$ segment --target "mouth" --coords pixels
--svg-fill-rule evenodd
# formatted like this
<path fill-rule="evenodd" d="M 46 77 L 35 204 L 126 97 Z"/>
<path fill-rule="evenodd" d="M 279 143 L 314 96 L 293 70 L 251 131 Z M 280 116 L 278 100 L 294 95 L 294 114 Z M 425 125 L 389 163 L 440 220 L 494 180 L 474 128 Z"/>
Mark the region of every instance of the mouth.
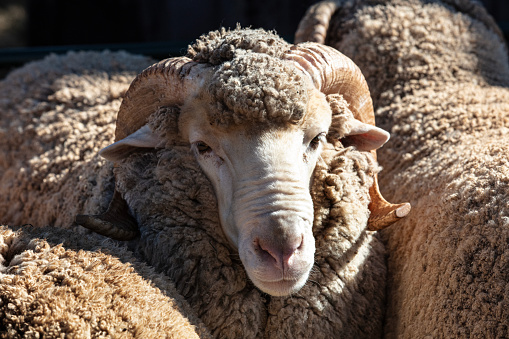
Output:
<path fill-rule="evenodd" d="M 284 279 L 273 281 L 260 281 L 254 282 L 257 287 L 264 292 L 273 296 L 279 297 L 286 296 L 296 293 L 304 286 L 307 280 L 307 275 L 298 279 Z"/>

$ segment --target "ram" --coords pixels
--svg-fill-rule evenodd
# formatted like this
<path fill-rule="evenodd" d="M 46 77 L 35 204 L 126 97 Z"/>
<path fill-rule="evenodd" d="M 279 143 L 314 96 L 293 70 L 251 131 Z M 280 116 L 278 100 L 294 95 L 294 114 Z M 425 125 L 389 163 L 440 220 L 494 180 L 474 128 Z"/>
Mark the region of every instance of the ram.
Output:
<path fill-rule="evenodd" d="M 188 300 L 214 335 L 221 337 L 239 336 L 254 337 L 267 333 L 309 336 L 317 325 L 326 333 L 369 333 L 375 321 L 350 321 L 339 301 L 353 292 L 339 291 L 345 284 L 342 275 L 354 268 L 340 267 L 350 261 L 358 271 L 359 256 L 368 256 L 371 236 L 364 232 L 369 214 L 373 230 L 385 226 L 408 212 L 408 204 L 390 205 L 379 195 L 374 178 L 377 171 L 370 152 L 385 143 L 389 134 L 374 126 L 371 98 L 362 74 L 352 62 L 334 49 L 315 44 L 290 45 L 275 35 L 261 30 L 222 30 L 205 35 L 189 48 L 188 57 L 165 60 L 145 70 L 132 83 L 119 110 L 114 143 L 101 151 L 101 155 L 115 162 L 116 192 L 108 213 L 96 216 L 78 216 L 77 222 L 102 234 L 124 240 L 140 235 L 137 250 L 149 264 L 171 277 L 180 293 Z M 351 317 L 363 317 L 370 313 L 361 302 L 353 298 L 343 303 L 358 304 Z M 338 322 L 309 314 L 311 306 L 332 314 Z M 363 282 L 350 287 L 359 294 L 371 284 Z M 369 299 L 368 294 L 383 296 L 383 285 L 361 297 Z M 370 215 L 368 190 L 372 185 Z M 312 282 L 305 285 L 313 267 Z M 290 322 L 284 313 L 296 315 Z M 294 327 L 306 319 L 309 325 Z M 339 186 L 323 190 L 323 185 Z M 326 218 L 322 211 L 332 209 Z M 248 330 L 243 324 L 252 324 Z"/>
<path fill-rule="evenodd" d="M 298 41 L 308 40 L 324 42 L 340 50 L 352 58 L 365 74 L 374 98 L 377 121 L 392 134 L 391 142 L 381 150 L 380 161 L 385 170 L 380 181 L 390 199 L 409 198 L 414 212 L 399 224 L 397 229 L 388 229 L 382 232 L 389 256 L 388 305 L 385 332 L 387 338 L 500 338 L 509 336 L 508 290 L 509 272 L 509 251 L 507 245 L 509 237 L 509 161 L 509 68 L 506 45 L 495 22 L 477 2 L 464 0 L 454 1 L 361 1 L 339 3 L 323 2 L 310 9 L 296 35 Z"/>

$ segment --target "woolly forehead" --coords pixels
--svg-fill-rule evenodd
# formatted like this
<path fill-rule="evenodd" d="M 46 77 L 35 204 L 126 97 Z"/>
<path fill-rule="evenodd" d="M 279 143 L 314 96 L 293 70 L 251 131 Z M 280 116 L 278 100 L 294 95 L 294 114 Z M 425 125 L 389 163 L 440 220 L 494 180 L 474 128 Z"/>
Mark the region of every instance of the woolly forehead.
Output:
<path fill-rule="evenodd" d="M 223 136 L 227 134 L 238 134 L 246 137 L 260 135 L 266 132 L 275 131 L 300 131 L 304 133 L 305 138 L 314 138 L 317 134 L 328 131 L 331 125 L 332 115 L 331 107 L 322 93 L 313 86 L 309 85 L 299 90 L 303 98 L 298 104 L 300 119 L 294 119 L 292 115 L 283 111 L 281 116 L 272 116 L 262 111 L 263 114 L 258 116 L 244 111 L 240 113 L 229 110 L 220 111 L 219 105 L 224 108 L 224 104 L 218 104 L 206 89 L 191 97 L 182 107 L 178 122 L 179 135 L 185 140 L 195 139 L 190 135 L 208 135 Z M 283 110 L 281 103 L 274 100 L 272 108 Z M 222 120 L 217 120 L 222 116 L 229 117 Z M 230 123 L 224 123 L 225 119 Z"/>
<path fill-rule="evenodd" d="M 296 68 L 293 63 L 260 53 L 245 52 L 219 66 L 213 75 L 205 92 L 210 96 L 209 100 L 213 105 L 207 115 L 210 123 L 219 126 L 240 125 L 246 123 L 259 123 L 282 124 L 290 122 L 297 125 L 304 117 L 309 99 L 309 89 L 313 86 Z"/>

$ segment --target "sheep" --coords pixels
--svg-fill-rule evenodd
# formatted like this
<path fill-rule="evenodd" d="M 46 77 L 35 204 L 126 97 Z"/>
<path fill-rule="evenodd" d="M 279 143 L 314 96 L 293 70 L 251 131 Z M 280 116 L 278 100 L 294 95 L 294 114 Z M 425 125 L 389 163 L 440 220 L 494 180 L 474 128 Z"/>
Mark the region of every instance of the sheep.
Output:
<path fill-rule="evenodd" d="M 387 138 L 387 133 L 371 124 L 373 118 L 369 93 L 344 89 L 326 95 L 313 88 L 322 80 L 299 54 L 307 48 L 326 58 L 331 49 L 307 45 L 292 47 L 274 34 L 258 30 L 213 31 L 190 47 L 188 55 L 199 63 L 187 68 L 193 77 L 204 78 L 193 72 L 199 69 L 225 69 L 241 59 L 257 58 L 286 72 L 268 74 L 265 79 L 274 81 L 285 76 L 291 81 L 276 86 L 288 86 L 288 98 L 272 101 L 271 109 L 285 103 L 288 109 L 272 111 L 252 108 L 245 110 L 246 121 L 240 120 L 235 108 L 218 111 L 216 105 L 206 114 L 225 129 L 231 124 L 266 127 L 288 125 L 288 119 L 296 125 L 307 116 L 309 97 L 313 98 L 328 122 L 306 140 L 312 147 L 307 158 L 316 162 L 312 177 L 304 178 L 310 187 L 307 200 L 312 202 L 312 234 L 314 253 L 312 269 L 306 275 L 305 284 L 288 296 L 266 294 L 251 281 L 236 248 L 222 230 L 220 209 L 213 183 L 203 172 L 202 164 L 197 161 L 198 151 L 208 152 L 207 146 L 196 143 L 192 148 L 181 138 L 178 117 L 206 100 L 209 95 L 222 96 L 224 108 L 233 96 L 221 92 L 221 81 L 228 81 L 229 77 L 218 77 L 210 90 L 186 105 L 164 102 L 165 95 L 150 100 L 146 118 L 135 121 L 143 132 L 152 131 L 152 136 L 141 141 L 157 142 L 157 147 L 145 148 L 122 147 L 122 141 L 129 132 L 122 113 L 147 92 L 139 85 L 146 74 L 156 75 L 161 66 L 182 62 L 183 58 L 161 62 L 143 72 L 134 80 L 119 109 L 116 146 L 109 146 L 101 153 L 110 157 L 123 152 L 124 159 L 115 160 L 115 168 L 92 154 L 113 135 L 113 121 L 110 108 L 117 105 L 119 96 L 108 94 L 100 109 L 95 108 L 97 98 L 79 90 L 94 84 L 89 79 L 99 73 L 103 79 L 114 80 L 119 55 L 73 54 L 63 57 L 52 57 L 14 73 L 5 81 L 4 89 L 15 82 L 26 92 L 25 96 L 6 96 L 2 104 L 7 112 L 13 112 L 19 101 L 29 108 L 23 117 L 12 117 L 1 137 L 5 140 L 11 134 L 17 136 L 8 143 L 27 144 L 26 136 L 49 154 L 66 154 L 69 149 L 78 156 L 78 167 L 65 157 L 55 157 L 55 164 L 45 156 L 34 157 L 31 153 L 18 159 L 13 153 L 5 165 L 15 187 L 24 187 L 19 191 L 6 192 L 5 210 L 1 222 L 20 223 L 30 216 L 33 224 L 69 227 L 68 209 L 76 213 L 97 213 L 105 208 L 109 198 L 114 197 L 109 210 L 128 207 L 131 211 L 120 221 L 126 227 L 112 236 L 123 239 L 139 235 L 125 245 L 134 251 L 134 256 L 171 280 L 177 291 L 187 302 L 214 337 L 229 338 L 337 336 L 373 338 L 381 335 L 385 298 L 385 264 L 384 249 L 376 234 L 366 228 L 379 229 L 401 218 L 408 212 L 408 204 L 390 205 L 379 194 L 375 178 L 379 168 L 369 149 L 381 145 Z M 76 218 L 94 229 L 97 225 L 118 228 L 118 217 L 112 223 L 107 214 L 98 217 L 84 216 Z M 34 176 L 38 181 L 31 185 L 25 183 L 27 175 L 14 176 L 10 166 L 30 174 L 32 164 L 40 165 L 47 175 Z M 62 188 L 58 199 L 50 199 L 37 183 L 47 190 L 47 179 Z M 33 133 L 28 121 L 43 119 L 40 128 L 50 131 L 49 136 Z M 104 58 L 100 65 L 75 63 L 72 67 L 64 65 L 81 56 L 92 60 Z M 351 62 L 340 57 L 357 75 L 362 89 L 366 84 Z M 97 247 L 115 255 L 117 249 L 106 243 Z M 36 87 L 44 90 L 34 100 L 27 99 Z M 365 115 L 359 114 L 359 105 L 363 100 L 367 103 Z M 56 73 L 56 85 L 43 84 L 46 78 L 52 79 Z M 184 71 L 176 76 L 190 86 Z M 248 103 L 257 101 L 245 96 L 239 103 Z M 271 124 L 262 122 L 265 114 L 274 120 Z M 81 236 L 91 236 L 83 230 L 72 228 Z M 328 76 L 322 79 L 325 88 L 333 77 Z M 141 66 L 147 59 L 140 59 L 130 65 Z M 56 136 L 63 142 L 43 142 Z M 66 112 L 52 119 L 53 110 Z M 88 139 L 71 137 L 85 132 Z M 246 85 L 254 80 L 247 72 Z M 355 129 L 363 133 L 348 136 Z M 311 152 L 316 145 L 320 156 Z M 12 201 L 23 198 L 24 205 Z M 127 66 L 122 76 L 131 72 Z M 119 88 L 125 89 L 123 77 Z M 273 294 L 290 292 L 274 290 Z M 172 78 L 175 72 L 163 75 Z M 116 173 L 113 186 L 112 170 Z M 70 71 L 79 75 L 64 75 Z M 76 126 L 76 132 L 66 126 Z"/>
<path fill-rule="evenodd" d="M 300 41 L 321 41 L 344 52 L 362 69 L 370 86 L 379 126 L 391 132 L 391 141 L 381 150 L 380 163 L 384 170 L 380 179 L 385 195 L 392 199 L 409 198 L 414 211 L 394 229 L 385 229 L 382 235 L 388 254 L 388 305 L 385 326 L 385 338 L 504 338 L 509 336 L 508 288 L 509 266 L 507 244 L 509 237 L 509 168 L 508 164 L 509 144 L 509 67 L 506 44 L 493 20 L 477 2 L 464 0 L 447 1 L 359 1 L 316 4 L 300 24 L 296 37 Z"/>
<path fill-rule="evenodd" d="M 97 237 L 83 238 L 68 230 L 52 227 L 12 227 L 0 226 L 0 338 L 36 338 L 40 336 L 48 338 L 74 337 L 78 338 L 95 337 L 149 338 L 156 337 L 179 338 L 210 338 L 210 336 L 186 303 L 178 294 L 170 281 L 133 257 L 132 253 L 111 243 L 107 244 Z M 101 252 L 105 247 L 114 252 L 115 256 Z"/>
<path fill-rule="evenodd" d="M 236 29 L 216 31 L 203 36 L 189 48 L 187 57 L 164 60 L 145 70 L 132 83 L 119 110 L 114 143 L 101 151 L 101 155 L 115 163 L 116 192 L 107 212 L 101 215 L 76 217 L 77 223 L 108 236 L 123 240 L 135 239 L 136 252 L 150 265 L 169 276 L 214 336 L 224 338 L 243 336 L 247 338 L 285 336 L 308 337 L 316 334 L 317 326 L 324 337 L 335 335 L 370 337 L 379 335 L 383 309 L 383 250 L 374 236 L 366 230 L 366 224 L 375 229 L 384 227 L 408 213 L 409 204 L 391 205 L 381 198 L 376 183 L 377 166 L 370 152 L 383 144 L 389 138 L 386 132 L 374 126 L 371 100 L 362 76 L 354 64 L 335 50 L 315 44 L 290 45 L 272 33 L 261 30 Z M 337 84 L 347 80 L 358 83 L 353 87 Z"/>

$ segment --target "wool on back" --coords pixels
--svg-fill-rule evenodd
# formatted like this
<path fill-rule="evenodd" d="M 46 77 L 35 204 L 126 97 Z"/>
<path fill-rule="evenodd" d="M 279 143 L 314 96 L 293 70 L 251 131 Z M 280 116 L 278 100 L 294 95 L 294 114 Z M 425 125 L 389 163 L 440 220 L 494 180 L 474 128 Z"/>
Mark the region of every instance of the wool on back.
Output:
<path fill-rule="evenodd" d="M 133 257 L 132 253 L 93 235 L 85 238 L 67 230 L 52 227 L 38 228 L 25 226 L 10 228 L 0 225 L 0 338 L 50 337 L 97 337 L 148 338 L 162 336 L 169 338 L 211 338 L 206 330 L 179 295 L 170 281 Z M 98 249 L 107 250 L 109 254 Z"/>

